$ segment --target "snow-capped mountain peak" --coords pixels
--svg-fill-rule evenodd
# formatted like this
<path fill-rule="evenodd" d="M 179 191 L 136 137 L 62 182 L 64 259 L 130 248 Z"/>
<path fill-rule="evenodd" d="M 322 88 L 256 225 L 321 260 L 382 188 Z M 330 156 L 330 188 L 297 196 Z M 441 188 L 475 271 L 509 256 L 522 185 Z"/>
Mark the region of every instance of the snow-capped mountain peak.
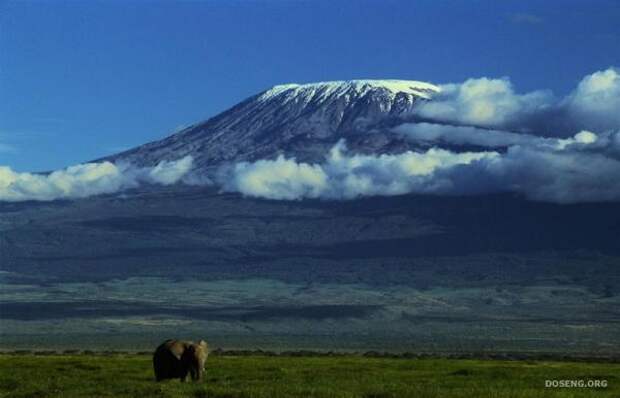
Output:
<path fill-rule="evenodd" d="M 227 162 L 250 161 L 272 157 L 282 154 L 303 161 L 321 161 L 329 149 L 341 139 L 345 139 L 350 150 L 360 152 L 399 152 L 407 149 L 409 145 L 393 133 L 389 133 L 385 126 L 395 120 L 413 118 L 418 102 L 432 100 L 433 95 L 440 91 L 439 87 L 429 83 L 405 80 L 347 80 L 300 84 L 290 84 L 278 85 L 249 98 L 226 111 L 206 121 L 194 125 L 159 141 L 149 143 L 105 159 L 115 161 L 120 160 L 139 165 L 154 165 L 163 160 L 176 160 L 191 154 L 196 168 L 207 169 Z"/>
<path fill-rule="evenodd" d="M 359 80 L 331 81 L 302 84 L 289 84 L 277 85 L 261 94 L 258 99 L 261 101 L 266 101 L 278 96 L 282 95 L 290 97 L 300 97 L 311 98 L 318 96 L 321 98 L 327 98 L 334 95 L 342 95 L 353 94 L 357 96 L 362 96 L 373 90 L 380 90 L 393 97 L 400 93 L 402 93 L 426 99 L 431 99 L 432 95 L 440 91 L 439 87 L 430 83 L 410 80 L 377 80 L 363 79 Z"/>

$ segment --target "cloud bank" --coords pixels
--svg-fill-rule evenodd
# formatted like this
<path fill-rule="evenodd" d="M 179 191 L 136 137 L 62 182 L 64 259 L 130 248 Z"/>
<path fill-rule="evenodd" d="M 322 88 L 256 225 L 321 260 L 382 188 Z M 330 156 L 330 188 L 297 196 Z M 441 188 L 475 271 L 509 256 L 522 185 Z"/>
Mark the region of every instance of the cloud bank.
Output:
<path fill-rule="evenodd" d="M 480 78 L 478 79 L 471 79 L 459 84 L 448 84 L 440 85 L 441 91 L 432 101 L 421 104 L 417 113 L 421 116 L 433 120 L 476 126 L 501 128 L 529 118 L 548 109 L 553 101 L 553 94 L 548 91 L 538 91 L 522 94 L 516 94 L 509 79 L 498 79 Z"/>
<path fill-rule="evenodd" d="M 256 162 L 243 162 L 222 169 L 217 179 L 225 191 L 240 192 L 249 196 L 273 199 L 291 199 L 314 198 L 347 199 L 371 195 L 395 195 L 413 192 L 435 192 L 449 189 L 443 185 L 451 182 L 433 178 L 435 172 L 458 165 L 469 164 L 484 158 L 497 156 L 495 152 L 472 153 L 454 153 L 441 149 L 433 148 L 423 153 L 409 151 L 398 155 L 347 155 L 345 142 L 341 140 L 331 150 L 324 163 L 320 164 L 299 163 L 294 159 L 281 156 L 274 160 L 260 160 Z"/>
<path fill-rule="evenodd" d="M 609 68 L 609 69 L 591 74 L 582 79 L 575 90 L 561 102 L 559 106 L 570 123 L 573 123 L 581 128 L 592 129 L 590 130 L 601 131 L 612 129 L 620 129 L 620 70 L 615 68 Z"/>
<path fill-rule="evenodd" d="M 421 104 L 417 111 L 417 115 L 431 122 L 436 122 L 498 129 L 552 136 L 571 136 L 581 130 L 604 131 L 620 128 L 620 71 L 614 67 L 585 76 L 570 94 L 563 98 L 557 98 L 549 91 L 541 90 L 520 94 L 515 91 L 509 78 L 495 79 L 485 78 L 469 79 L 462 83 L 440 85 L 441 93 L 434 97 L 432 101 Z"/>
<path fill-rule="evenodd" d="M 221 169 L 218 181 L 225 191 L 239 192 L 248 196 L 272 199 L 291 200 L 307 198 L 350 199 L 365 196 L 382 195 L 386 196 L 410 193 L 424 193 L 447 195 L 467 195 L 497 192 L 516 192 L 529 199 L 559 203 L 567 203 L 620 200 L 620 133 L 610 133 L 600 136 L 584 130 L 573 137 L 555 139 L 524 135 L 516 139 L 513 134 L 491 134 L 490 143 L 473 134 L 473 141 L 490 147 L 500 144 L 509 144 L 504 153 L 491 150 L 475 152 L 456 152 L 434 147 L 423 152 L 410 151 L 394 155 L 370 155 L 348 154 L 343 140 L 333 147 L 323 163 L 315 164 L 303 163 L 281 156 L 274 160 L 260 160 L 256 162 L 243 162 Z M 435 138 L 436 134 L 431 132 L 423 138 Z M 460 135 L 457 140 L 463 142 L 466 135 Z"/>
<path fill-rule="evenodd" d="M 151 168 L 141 168 L 125 164 L 116 164 L 109 162 L 80 164 L 46 174 L 23 173 L 17 172 L 6 166 L 0 166 L 0 201 L 21 201 L 30 200 L 47 201 L 59 199 L 67 199 L 82 198 L 94 195 L 114 193 L 125 189 L 137 187 L 141 184 L 157 184 L 168 185 L 176 183 L 186 176 L 191 168 L 193 160 L 190 155 L 176 161 L 163 161 Z"/>
<path fill-rule="evenodd" d="M 521 134 L 499 130 L 481 128 L 469 126 L 458 126 L 438 124 L 422 122 L 423 123 L 405 123 L 395 127 L 393 131 L 401 134 L 413 141 L 423 143 L 440 145 L 444 144 L 464 146 L 468 145 L 494 148 L 495 147 L 505 147 L 513 145 L 528 144 L 534 141 L 544 142 L 548 139 L 527 134 Z"/>

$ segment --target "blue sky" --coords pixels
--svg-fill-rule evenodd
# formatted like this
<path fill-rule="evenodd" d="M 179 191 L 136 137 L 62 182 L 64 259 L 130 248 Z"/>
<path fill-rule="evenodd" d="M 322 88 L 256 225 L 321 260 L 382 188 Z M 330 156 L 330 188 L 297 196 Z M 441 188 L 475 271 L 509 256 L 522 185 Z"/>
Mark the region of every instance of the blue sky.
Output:
<path fill-rule="evenodd" d="M 21 171 L 48 170 L 90 160 L 167 135 L 179 127 L 205 119 L 274 84 L 360 78 L 390 78 L 423 80 L 438 83 L 462 81 L 470 77 L 510 77 L 519 92 L 547 88 L 559 95 L 567 94 L 584 75 L 613 66 L 620 66 L 620 1 L 336 1 L 201 1 L 183 2 L 161 1 L 0 1 L 0 163 Z"/>

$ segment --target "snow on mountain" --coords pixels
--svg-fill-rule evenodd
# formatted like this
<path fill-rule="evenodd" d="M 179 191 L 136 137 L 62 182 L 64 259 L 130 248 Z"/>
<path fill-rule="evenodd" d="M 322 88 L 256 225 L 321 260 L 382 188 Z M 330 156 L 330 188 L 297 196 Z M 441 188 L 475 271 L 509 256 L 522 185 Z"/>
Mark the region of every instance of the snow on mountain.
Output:
<path fill-rule="evenodd" d="M 207 169 L 226 162 L 273 158 L 280 154 L 306 161 L 320 161 L 335 143 L 344 138 L 350 150 L 367 153 L 402 152 L 411 146 L 406 140 L 393 134 L 382 133 L 380 126 L 391 121 L 408 119 L 419 101 L 426 101 L 441 90 L 431 83 L 401 80 L 350 80 L 301 84 L 289 84 L 275 86 L 244 101 L 224 112 L 204 122 L 199 123 L 159 141 L 149 143 L 105 159 L 115 161 L 126 161 L 142 166 L 151 166 L 165 160 L 173 160 L 192 155 L 196 169 Z"/>
<path fill-rule="evenodd" d="M 261 94 L 258 99 L 260 101 L 265 101 L 284 93 L 288 94 L 287 98 L 297 98 L 302 97 L 309 100 L 317 95 L 321 98 L 327 98 L 332 95 L 346 95 L 348 91 L 353 91 L 359 95 L 363 95 L 373 90 L 384 90 L 392 96 L 402 93 L 421 98 L 430 99 L 433 94 L 440 91 L 439 86 L 424 82 L 404 80 L 349 80 L 347 81 L 334 81 L 303 84 L 293 84 L 277 85 Z"/>

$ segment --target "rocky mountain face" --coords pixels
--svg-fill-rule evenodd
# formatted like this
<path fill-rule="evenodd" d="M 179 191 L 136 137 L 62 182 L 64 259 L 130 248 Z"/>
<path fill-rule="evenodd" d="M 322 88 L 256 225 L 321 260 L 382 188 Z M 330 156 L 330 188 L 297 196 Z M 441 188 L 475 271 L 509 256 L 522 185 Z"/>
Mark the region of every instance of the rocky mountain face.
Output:
<path fill-rule="evenodd" d="M 403 152 L 411 145 L 394 133 L 385 133 L 382 127 L 394 121 L 411 118 L 413 109 L 419 101 L 429 100 L 440 89 L 432 84 L 414 81 L 392 80 L 352 80 L 299 85 L 295 84 L 280 85 L 249 98 L 228 110 L 204 122 L 196 124 L 162 140 L 149 143 L 107 158 L 113 161 L 121 160 L 144 166 L 153 165 L 162 160 L 173 160 L 192 154 L 196 168 L 203 169 L 229 161 L 251 161 L 263 158 L 272 158 L 280 154 L 296 158 L 301 161 L 321 161 L 329 149 L 341 138 L 345 139 L 350 150 L 361 153 L 390 153 Z"/>

